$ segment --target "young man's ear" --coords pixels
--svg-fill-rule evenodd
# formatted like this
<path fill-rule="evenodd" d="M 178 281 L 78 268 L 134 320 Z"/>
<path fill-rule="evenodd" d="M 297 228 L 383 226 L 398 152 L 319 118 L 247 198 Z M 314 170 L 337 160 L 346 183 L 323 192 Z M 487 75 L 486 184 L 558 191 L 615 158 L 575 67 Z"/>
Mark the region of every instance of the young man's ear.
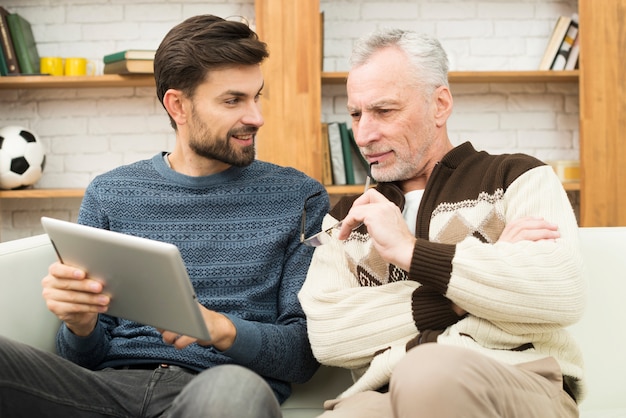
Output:
<path fill-rule="evenodd" d="M 180 90 L 170 89 L 166 91 L 166 92 L 163 98 L 163 104 L 170 117 L 175 121 L 178 126 L 185 124 L 187 119 L 187 109 L 185 96 L 183 94 Z"/>

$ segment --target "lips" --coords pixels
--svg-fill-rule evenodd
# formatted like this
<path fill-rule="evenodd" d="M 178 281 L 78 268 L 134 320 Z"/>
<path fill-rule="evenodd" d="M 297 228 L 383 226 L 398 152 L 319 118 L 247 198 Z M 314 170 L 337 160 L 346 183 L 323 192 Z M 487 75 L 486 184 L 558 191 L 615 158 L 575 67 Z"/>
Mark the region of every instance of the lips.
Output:
<path fill-rule="evenodd" d="M 392 151 L 384 151 L 386 152 L 369 153 L 365 154 L 365 157 L 370 164 L 377 164 L 379 163 L 387 157 Z"/>
<path fill-rule="evenodd" d="M 244 145 L 251 145 L 254 143 L 255 133 L 250 133 L 248 134 L 244 134 L 232 135 L 232 139 L 233 138 L 238 142 L 243 144 Z"/>

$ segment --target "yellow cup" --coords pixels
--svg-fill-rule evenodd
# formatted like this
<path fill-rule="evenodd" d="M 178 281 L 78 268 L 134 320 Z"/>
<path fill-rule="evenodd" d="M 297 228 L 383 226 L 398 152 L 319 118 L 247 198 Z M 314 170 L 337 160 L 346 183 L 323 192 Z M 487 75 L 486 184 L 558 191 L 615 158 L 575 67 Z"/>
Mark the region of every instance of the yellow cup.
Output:
<path fill-rule="evenodd" d="M 65 59 L 65 67 L 64 74 L 67 76 L 76 76 L 95 75 L 95 63 L 84 58 L 71 57 Z"/>
<path fill-rule="evenodd" d="M 61 76 L 64 74 L 63 59 L 60 57 L 40 57 L 40 73 L 45 74 L 49 74 L 53 76 Z"/>

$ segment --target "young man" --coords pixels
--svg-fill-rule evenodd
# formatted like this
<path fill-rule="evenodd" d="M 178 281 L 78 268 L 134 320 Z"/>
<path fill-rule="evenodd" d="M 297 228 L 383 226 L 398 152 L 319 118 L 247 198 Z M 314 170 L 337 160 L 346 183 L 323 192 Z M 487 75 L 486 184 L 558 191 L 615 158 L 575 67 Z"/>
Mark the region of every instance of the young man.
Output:
<path fill-rule="evenodd" d="M 324 229 L 343 219 L 342 226 L 328 243 L 317 248 L 299 298 L 306 314 L 312 350 L 321 363 L 352 369 L 356 383 L 325 406 L 324 417 L 577 417 L 576 400 L 583 396 L 581 351 L 564 328 L 580 319 L 585 300 L 575 216 L 561 184 L 551 168 L 526 154 L 494 155 L 476 151 L 469 142 L 453 147 L 445 126 L 454 106 L 447 79 L 447 57 L 437 40 L 408 31 L 390 30 L 371 35 L 356 46 L 347 83 L 348 105 L 356 140 L 372 167 L 372 175 L 378 182 L 376 189 L 339 202 L 324 221 Z"/>
<path fill-rule="evenodd" d="M 313 252 L 299 242 L 302 208 L 307 199 L 307 233 L 317 231 L 328 208 L 328 197 L 320 183 L 295 170 L 255 160 L 255 137 L 263 122 L 258 100 L 264 83 L 260 65 L 268 55 L 266 46 L 246 24 L 207 15 L 190 18 L 173 28 L 160 44 L 153 62 L 158 96 L 166 110 L 176 134 L 174 151 L 160 153 L 151 159 L 120 167 L 98 177 L 88 186 L 77 220 L 82 224 L 173 243 L 179 247 L 201 305 L 201 310 L 212 339 L 203 341 L 106 315 L 109 298 L 100 283 L 72 266 L 54 263 L 43 281 L 43 295 L 50 310 L 63 321 L 56 340 L 60 356 L 52 355 L 0 338 L 0 417 L 55 417 L 281 417 L 279 404 L 290 395 L 290 382 L 306 382 L 318 367 L 308 343 L 305 318 L 297 298 Z"/>

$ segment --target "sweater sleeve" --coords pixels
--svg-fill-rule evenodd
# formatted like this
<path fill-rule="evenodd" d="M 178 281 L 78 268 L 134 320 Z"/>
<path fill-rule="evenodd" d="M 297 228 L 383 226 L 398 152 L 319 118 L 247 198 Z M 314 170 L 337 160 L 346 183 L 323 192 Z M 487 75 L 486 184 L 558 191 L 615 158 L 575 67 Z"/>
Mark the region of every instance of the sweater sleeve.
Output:
<path fill-rule="evenodd" d="M 411 308 L 412 293 L 420 285 L 416 282 L 405 280 L 374 286 L 360 286 L 346 261 L 345 244 L 337 240 L 332 241 L 316 249 L 304 285 L 299 294 L 300 301 L 307 317 L 309 338 L 315 356 L 323 364 L 354 369 L 368 365 L 376 352 L 398 343 L 403 345 L 417 333 L 412 317 Z M 329 214 L 324 221 L 324 229 L 338 221 Z"/>
<path fill-rule="evenodd" d="M 490 321 L 504 330 L 516 335 L 549 330 L 557 326 L 567 326 L 577 321 L 581 316 L 584 306 L 584 285 L 581 272 L 582 268 L 578 239 L 578 226 L 566 193 L 549 166 L 541 166 L 528 171 L 513 182 L 503 195 L 502 203 L 505 223 L 527 216 L 538 216 L 558 225 L 561 237 L 555 241 L 530 241 L 485 243 L 474 237 L 468 237 L 456 244 L 452 254 L 449 245 L 430 243 L 418 243 L 410 273 L 411 278 L 432 289 L 436 289 L 470 314 Z M 445 272 L 446 264 L 450 266 L 450 272 Z M 433 261 L 438 264 L 439 268 L 433 267 Z"/>

